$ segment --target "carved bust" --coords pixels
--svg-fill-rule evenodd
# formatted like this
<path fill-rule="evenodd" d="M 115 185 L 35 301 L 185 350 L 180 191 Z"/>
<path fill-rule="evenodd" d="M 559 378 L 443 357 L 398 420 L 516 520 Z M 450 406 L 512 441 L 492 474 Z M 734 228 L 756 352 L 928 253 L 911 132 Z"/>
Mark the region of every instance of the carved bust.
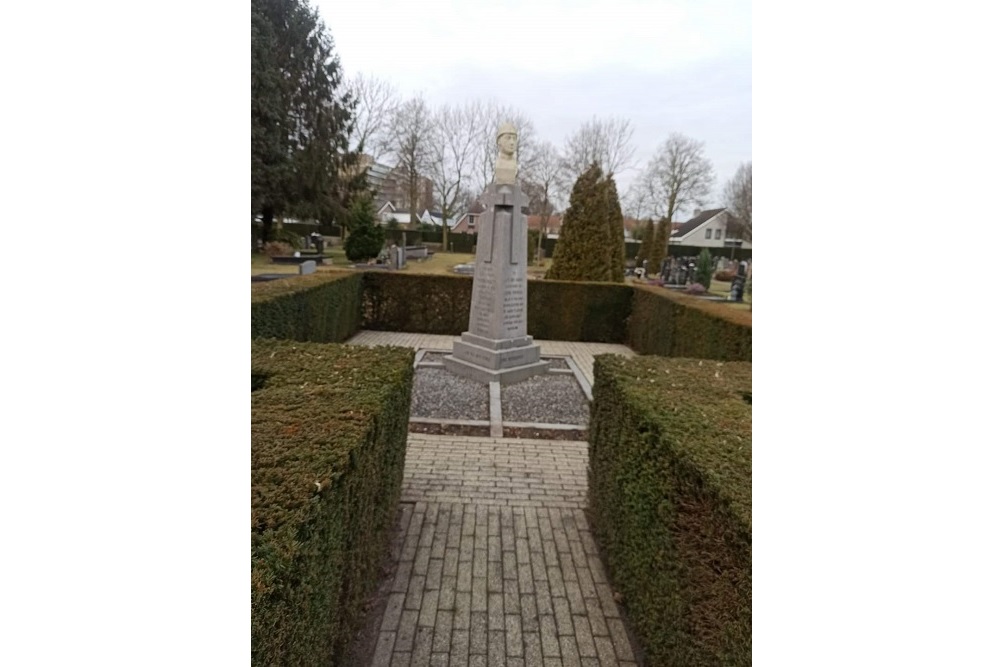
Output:
<path fill-rule="evenodd" d="M 497 138 L 498 154 L 496 161 L 494 182 L 498 184 L 514 184 L 517 173 L 516 151 L 517 147 L 517 130 L 511 123 L 504 123 L 499 126 Z"/>

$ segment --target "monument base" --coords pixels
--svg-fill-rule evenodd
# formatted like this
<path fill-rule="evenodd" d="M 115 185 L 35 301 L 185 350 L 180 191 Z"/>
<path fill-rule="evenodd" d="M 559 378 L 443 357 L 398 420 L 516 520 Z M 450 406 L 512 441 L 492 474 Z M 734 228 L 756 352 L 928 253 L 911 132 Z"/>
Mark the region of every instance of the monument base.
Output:
<path fill-rule="evenodd" d="M 513 384 L 547 371 L 550 362 L 540 360 L 540 346 L 532 343 L 532 336 L 526 336 L 513 339 L 492 340 L 464 332 L 461 341 L 456 341 L 453 346 L 453 354 L 444 357 L 443 362 L 446 369 L 458 375 L 484 383 L 496 381 L 502 384 Z"/>

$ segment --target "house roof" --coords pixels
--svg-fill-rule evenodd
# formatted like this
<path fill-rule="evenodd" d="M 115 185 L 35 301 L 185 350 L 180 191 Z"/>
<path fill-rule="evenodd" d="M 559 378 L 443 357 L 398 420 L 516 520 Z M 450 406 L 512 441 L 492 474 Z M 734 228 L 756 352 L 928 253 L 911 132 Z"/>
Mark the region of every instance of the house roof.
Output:
<path fill-rule="evenodd" d="M 556 233 L 561 229 L 562 219 L 562 215 L 558 214 L 553 214 L 549 216 L 547 227 L 549 233 Z M 529 229 L 541 229 L 542 216 L 538 215 L 529 215 L 527 218 L 527 224 Z"/>
<path fill-rule="evenodd" d="M 672 236 L 679 237 L 683 237 L 697 229 L 697 228 L 725 210 L 724 208 L 703 211 L 692 219 L 683 223 L 673 232 Z"/>

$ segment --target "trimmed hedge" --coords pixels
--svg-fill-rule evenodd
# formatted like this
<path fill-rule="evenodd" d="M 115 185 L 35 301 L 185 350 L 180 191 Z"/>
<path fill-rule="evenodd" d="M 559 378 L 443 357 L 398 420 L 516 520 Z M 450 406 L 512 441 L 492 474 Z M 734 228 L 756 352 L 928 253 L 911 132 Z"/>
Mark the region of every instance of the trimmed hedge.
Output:
<path fill-rule="evenodd" d="M 640 354 L 733 361 L 752 361 L 752 314 L 722 304 L 702 301 L 661 288 L 636 285 L 625 344 Z"/>
<path fill-rule="evenodd" d="M 528 333 L 538 339 L 627 344 L 640 354 L 750 362 L 752 349 L 752 314 L 726 305 L 702 301 L 661 288 L 617 284 L 528 280 Z M 341 343 L 360 329 L 422 333 L 456 336 L 467 330 L 472 291 L 472 277 L 357 270 L 353 272 L 325 272 L 278 281 L 254 284 L 252 291 L 252 338 L 275 338 Z"/>
<path fill-rule="evenodd" d="M 364 274 L 364 285 L 361 324 L 362 328 L 372 330 L 406 332 L 447 335 L 459 335 L 468 329 L 472 290 L 472 278 L 463 276 L 388 273 L 371 271 Z"/>
<path fill-rule="evenodd" d="M 528 281 L 528 333 L 537 339 L 611 343 L 622 343 L 626 340 L 627 322 L 632 306 L 633 291 L 628 285 L 599 282 L 546 281 Z"/>
<path fill-rule="evenodd" d="M 355 272 L 324 272 L 280 280 L 252 284 L 251 323 L 252 339 L 272 338 L 320 342 L 342 342 L 359 330 L 362 282 L 362 274 Z"/>
<path fill-rule="evenodd" d="M 367 272 L 364 278 L 364 292 L 361 327 L 365 329 L 436 334 L 457 336 L 468 330 L 473 281 L 471 277 Z M 632 291 L 628 286 L 615 284 L 549 281 L 528 281 L 527 310 L 528 320 L 527 333 L 539 339 L 618 343 L 626 340 L 626 323 L 631 307 Z"/>
<path fill-rule="evenodd" d="M 601 355 L 596 357 L 589 448 L 589 494 L 596 536 L 604 549 L 614 586 L 621 592 L 650 664 L 686 666 L 751 665 L 752 557 L 751 491 L 751 407 L 743 397 L 751 391 L 750 363 Z"/>
<path fill-rule="evenodd" d="M 251 586 L 252 664 L 309 666 L 337 664 L 363 617 L 362 603 L 377 583 L 401 489 L 414 359 L 413 350 L 267 340 L 252 342 L 252 449 Z"/>

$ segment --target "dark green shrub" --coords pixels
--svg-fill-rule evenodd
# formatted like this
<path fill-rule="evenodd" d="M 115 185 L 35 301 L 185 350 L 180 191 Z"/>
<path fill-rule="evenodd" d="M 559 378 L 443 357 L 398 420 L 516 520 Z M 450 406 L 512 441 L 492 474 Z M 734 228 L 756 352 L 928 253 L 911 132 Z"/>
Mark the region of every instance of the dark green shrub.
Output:
<path fill-rule="evenodd" d="M 308 667 L 336 664 L 355 632 L 363 611 L 362 604 L 377 582 L 401 488 L 413 370 L 414 351 L 400 348 L 376 348 L 270 340 L 252 342 L 252 375 L 256 389 L 251 396 L 251 663 L 256 666 L 284 665 Z"/>
<path fill-rule="evenodd" d="M 348 216 L 347 226 L 350 234 L 344 243 L 344 249 L 347 259 L 351 261 L 364 261 L 378 256 L 385 244 L 385 232 L 384 228 L 375 224 L 375 210 L 371 197 L 365 196 L 359 198 L 352 203 Z"/>
<path fill-rule="evenodd" d="M 751 391 L 751 366 L 747 363 L 603 355 L 596 357 L 589 453 L 589 492 L 596 537 L 604 549 L 615 588 L 621 593 L 650 665 L 684 666 L 751 665 L 752 549 L 751 498 L 751 407 L 743 396 Z"/>
<path fill-rule="evenodd" d="M 734 361 L 752 361 L 752 318 L 749 312 L 736 310 L 725 304 L 705 302 L 660 288 L 637 285 L 632 287 L 635 291 L 628 323 L 626 344 L 640 354 Z"/>
<path fill-rule="evenodd" d="M 627 338 L 627 321 L 631 311 L 633 294 L 631 287 L 606 283 L 547 281 L 528 281 L 528 334 L 538 339 L 590 342 L 623 343 Z"/>
<path fill-rule="evenodd" d="M 457 336 L 468 329 L 472 290 L 472 278 L 463 276 L 441 276 L 425 274 L 408 274 L 376 272 L 364 273 L 364 293 L 361 328 L 373 330 L 411 332 Z"/>
<path fill-rule="evenodd" d="M 321 342 L 341 342 L 353 335 L 359 329 L 361 301 L 362 277 L 360 273 L 325 272 L 268 282 L 253 284 L 251 302 L 251 338 L 273 338 Z"/>
<path fill-rule="evenodd" d="M 695 272 L 695 282 L 702 285 L 706 290 L 710 289 L 714 263 L 711 254 L 707 248 L 703 248 L 699 254 L 697 260 Z"/>

